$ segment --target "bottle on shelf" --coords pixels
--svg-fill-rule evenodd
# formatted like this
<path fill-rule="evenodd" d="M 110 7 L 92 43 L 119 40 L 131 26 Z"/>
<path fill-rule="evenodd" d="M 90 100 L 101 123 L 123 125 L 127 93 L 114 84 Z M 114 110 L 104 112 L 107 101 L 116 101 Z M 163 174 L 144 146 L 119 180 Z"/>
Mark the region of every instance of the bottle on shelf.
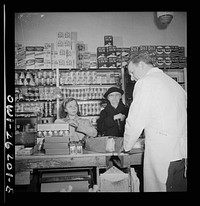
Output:
<path fill-rule="evenodd" d="M 29 85 L 29 83 L 27 79 L 25 78 L 23 82 L 24 87 L 25 86 Z"/>

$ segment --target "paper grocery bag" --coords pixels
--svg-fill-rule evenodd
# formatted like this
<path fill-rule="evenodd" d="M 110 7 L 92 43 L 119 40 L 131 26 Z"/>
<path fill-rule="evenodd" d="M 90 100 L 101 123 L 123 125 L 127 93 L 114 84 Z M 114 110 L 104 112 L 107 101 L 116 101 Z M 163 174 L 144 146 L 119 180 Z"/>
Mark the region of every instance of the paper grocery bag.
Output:
<path fill-rule="evenodd" d="M 106 136 L 102 136 L 104 137 L 100 137 L 90 138 L 86 139 L 85 145 L 85 149 L 90 151 L 102 153 L 111 152 L 118 152 L 121 147 L 123 143 L 123 138 L 121 137 L 116 137 Z"/>
<path fill-rule="evenodd" d="M 106 146 L 108 138 L 108 136 L 106 136 L 102 137 L 90 138 L 86 139 L 85 145 L 85 149 L 91 151 L 101 153 L 106 153 Z"/>
<path fill-rule="evenodd" d="M 139 187 L 140 187 L 140 183 L 139 178 L 138 178 L 134 168 L 130 168 L 131 176 L 131 188 L 132 192 L 140 192 Z"/>
<path fill-rule="evenodd" d="M 104 173 L 100 175 L 100 192 L 129 192 L 130 190 L 130 181 L 129 174 L 127 174 L 123 172 L 114 166 L 112 167 Z"/>

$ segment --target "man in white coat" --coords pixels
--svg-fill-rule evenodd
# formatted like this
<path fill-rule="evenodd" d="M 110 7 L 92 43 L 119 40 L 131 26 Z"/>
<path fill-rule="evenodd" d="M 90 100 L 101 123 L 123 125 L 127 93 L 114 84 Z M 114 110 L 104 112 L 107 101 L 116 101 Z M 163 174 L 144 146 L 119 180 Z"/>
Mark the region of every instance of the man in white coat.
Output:
<path fill-rule="evenodd" d="M 187 185 L 186 173 L 187 163 L 186 164 L 187 157 L 187 95 L 184 89 L 174 80 L 158 68 L 153 66 L 152 59 L 148 53 L 142 53 L 134 57 L 131 57 L 128 66 L 128 70 L 132 80 L 136 79 L 136 82 L 133 93 L 133 100 L 130 106 L 129 113 L 126 121 L 125 128 L 123 146 L 121 151 L 127 152 L 131 150 L 144 129 L 145 135 L 145 147 L 143 168 L 144 188 L 144 192 L 175 191 L 187 191 Z"/>

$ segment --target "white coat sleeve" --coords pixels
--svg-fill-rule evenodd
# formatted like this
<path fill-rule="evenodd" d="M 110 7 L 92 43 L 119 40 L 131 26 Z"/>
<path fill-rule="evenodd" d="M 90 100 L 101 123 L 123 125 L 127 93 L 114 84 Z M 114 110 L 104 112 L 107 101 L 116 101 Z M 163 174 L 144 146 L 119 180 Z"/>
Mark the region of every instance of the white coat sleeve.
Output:
<path fill-rule="evenodd" d="M 135 143 L 140 136 L 143 130 L 148 123 L 150 115 L 150 106 L 152 101 L 152 96 L 149 83 L 144 81 L 145 80 L 138 80 L 135 86 L 133 94 L 133 100 L 131 104 L 125 126 L 124 139 L 123 146 L 125 151 L 130 151 L 133 147 Z"/>

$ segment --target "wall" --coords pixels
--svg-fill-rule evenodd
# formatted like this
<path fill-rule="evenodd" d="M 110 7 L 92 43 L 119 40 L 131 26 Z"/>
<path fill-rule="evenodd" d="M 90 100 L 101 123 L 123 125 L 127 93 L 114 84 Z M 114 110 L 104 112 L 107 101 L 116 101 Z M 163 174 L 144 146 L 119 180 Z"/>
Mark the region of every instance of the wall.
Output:
<path fill-rule="evenodd" d="M 165 29 L 159 29 L 155 22 L 155 12 L 64 12 L 56 12 L 54 13 L 17 13 L 15 16 L 15 42 L 21 43 L 25 46 L 30 45 L 43 45 L 44 42 L 56 42 L 56 33 L 59 31 L 74 31 L 78 32 L 78 40 L 88 44 L 88 51 L 96 52 L 98 46 L 104 46 L 104 35 L 114 35 L 114 45 L 119 46 L 126 47 L 144 45 L 172 45 L 185 46 L 187 52 L 187 12 L 174 12 L 174 16 L 170 25 Z"/>

